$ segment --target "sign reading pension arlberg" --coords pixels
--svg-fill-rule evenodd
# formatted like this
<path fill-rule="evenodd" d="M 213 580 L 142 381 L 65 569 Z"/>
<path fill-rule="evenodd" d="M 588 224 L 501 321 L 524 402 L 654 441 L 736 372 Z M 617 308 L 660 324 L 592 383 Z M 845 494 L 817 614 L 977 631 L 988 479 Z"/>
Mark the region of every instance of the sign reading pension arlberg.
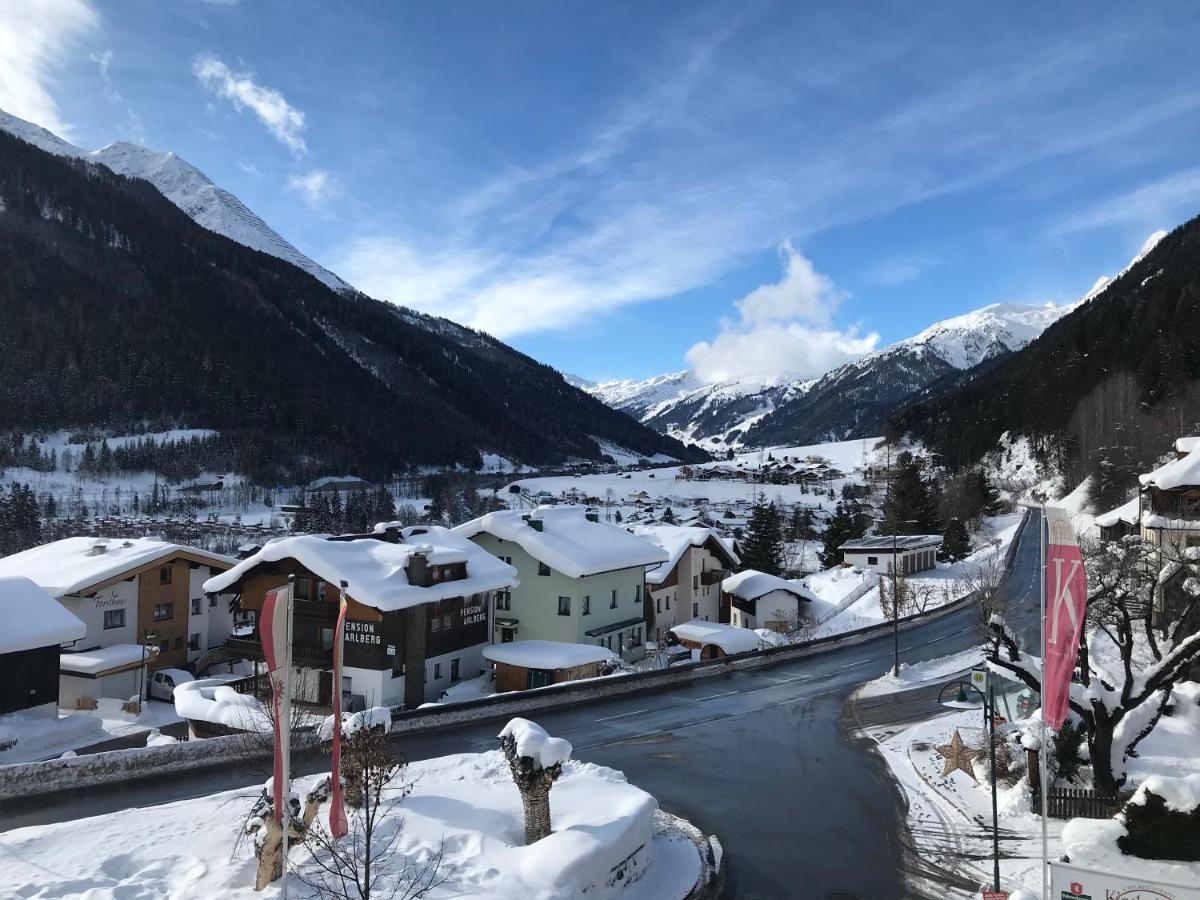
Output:
<path fill-rule="evenodd" d="M 1200 887 L 1191 887 L 1150 879 L 1102 872 L 1060 862 L 1051 862 L 1051 890 L 1050 897 L 1054 900 L 1200 900 Z"/>

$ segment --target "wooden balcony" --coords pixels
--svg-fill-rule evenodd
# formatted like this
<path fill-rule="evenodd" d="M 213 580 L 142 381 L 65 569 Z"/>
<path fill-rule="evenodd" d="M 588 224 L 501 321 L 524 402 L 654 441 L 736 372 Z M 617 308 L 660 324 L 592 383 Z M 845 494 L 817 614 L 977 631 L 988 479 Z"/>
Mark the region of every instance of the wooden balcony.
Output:
<path fill-rule="evenodd" d="M 292 649 L 293 663 L 297 668 L 330 669 L 333 664 L 333 655 L 332 648 L 326 649 L 317 644 L 294 642 Z M 255 637 L 230 637 L 223 645 L 231 654 L 239 658 L 260 661 L 266 661 L 259 638 Z"/>

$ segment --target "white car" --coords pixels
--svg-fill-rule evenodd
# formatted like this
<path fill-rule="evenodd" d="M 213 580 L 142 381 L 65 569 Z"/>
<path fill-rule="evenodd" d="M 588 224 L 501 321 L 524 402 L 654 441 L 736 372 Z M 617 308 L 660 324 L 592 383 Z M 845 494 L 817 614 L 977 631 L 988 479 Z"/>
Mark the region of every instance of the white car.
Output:
<path fill-rule="evenodd" d="M 181 669 L 171 668 L 164 668 L 155 671 L 149 681 L 149 693 L 152 698 L 168 701 L 172 701 L 175 687 L 179 684 L 195 680 L 191 674 Z"/>

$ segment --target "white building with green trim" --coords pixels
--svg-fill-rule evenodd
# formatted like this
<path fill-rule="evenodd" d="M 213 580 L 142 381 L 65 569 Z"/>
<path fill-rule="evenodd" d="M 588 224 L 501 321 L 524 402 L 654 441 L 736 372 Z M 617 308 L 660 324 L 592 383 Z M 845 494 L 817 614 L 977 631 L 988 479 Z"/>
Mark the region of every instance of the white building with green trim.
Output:
<path fill-rule="evenodd" d="M 665 550 L 616 526 L 599 522 L 596 513 L 581 506 L 541 507 L 531 512 L 494 511 L 454 529 L 518 570 L 519 586 L 496 598 L 493 643 L 517 640 L 546 640 L 602 646 L 631 659 L 643 655 L 646 636 L 646 566 L 667 561 Z"/>

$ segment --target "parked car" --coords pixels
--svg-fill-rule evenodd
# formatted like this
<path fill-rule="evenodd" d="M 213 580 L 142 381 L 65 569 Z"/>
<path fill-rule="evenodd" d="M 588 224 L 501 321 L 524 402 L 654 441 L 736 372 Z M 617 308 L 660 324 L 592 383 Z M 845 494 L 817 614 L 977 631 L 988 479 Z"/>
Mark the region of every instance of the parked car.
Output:
<path fill-rule="evenodd" d="M 149 681 L 149 694 L 153 698 L 169 701 L 173 701 L 173 695 L 176 685 L 195 680 L 191 674 L 181 669 L 171 668 L 163 668 L 154 672 Z"/>

